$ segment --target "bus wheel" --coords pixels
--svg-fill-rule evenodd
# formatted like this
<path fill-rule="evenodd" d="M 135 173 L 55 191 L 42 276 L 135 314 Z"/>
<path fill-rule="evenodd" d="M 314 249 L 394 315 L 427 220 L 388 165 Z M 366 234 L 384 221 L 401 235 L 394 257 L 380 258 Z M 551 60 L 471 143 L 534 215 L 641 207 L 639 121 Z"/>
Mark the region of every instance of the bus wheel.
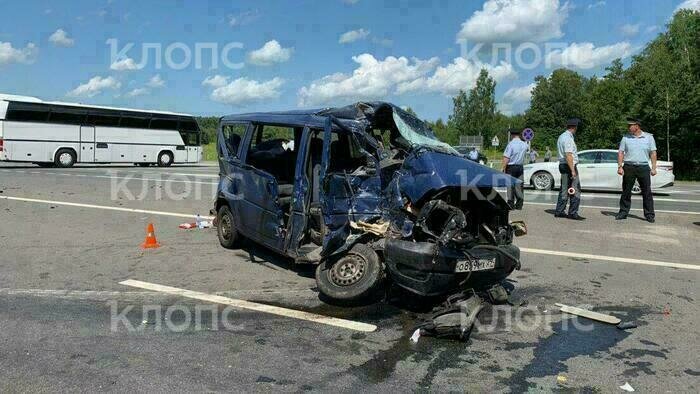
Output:
<path fill-rule="evenodd" d="M 54 163 L 57 167 L 66 168 L 71 167 L 75 164 L 76 160 L 76 154 L 70 149 L 60 149 L 56 154 L 55 158 Z"/>
<path fill-rule="evenodd" d="M 173 160 L 172 154 L 170 152 L 164 151 L 159 154 L 158 159 L 158 163 L 157 163 L 159 167 L 168 167 L 172 164 Z"/>

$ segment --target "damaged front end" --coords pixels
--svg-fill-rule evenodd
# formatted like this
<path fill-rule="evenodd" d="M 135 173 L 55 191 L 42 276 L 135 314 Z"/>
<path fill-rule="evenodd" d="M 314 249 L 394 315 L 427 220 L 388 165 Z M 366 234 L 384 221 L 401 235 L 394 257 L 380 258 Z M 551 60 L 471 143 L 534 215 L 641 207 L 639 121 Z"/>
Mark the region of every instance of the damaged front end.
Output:
<path fill-rule="evenodd" d="M 515 226 L 509 222 L 510 207 L 506 201 L 505 190 L 520 181 L 505 174 L 462 158 L 449 146 L 437 140 L 424 123 L 397 107 L 386 103 L 359 103 L 352 106 L 328 111 L 324 114 L 332 118 L 341 129 L 346 127 L 367 157 L 366 165 L 350 173 L 337 174 L 327 173 L 322 193 L 324 220 L 327 227 L 323 244 L 323 264 L 332 264 L 358 244 L 370 246 L 381 259 L 387 276 L 397 285 L 421 296 L 436 296 L 450 294 L 468 289 L 485 290 L 499 283 L 520 267 L 520 250 L 512 243 L 514 237 L 524 231 L 524 224 Z"/>

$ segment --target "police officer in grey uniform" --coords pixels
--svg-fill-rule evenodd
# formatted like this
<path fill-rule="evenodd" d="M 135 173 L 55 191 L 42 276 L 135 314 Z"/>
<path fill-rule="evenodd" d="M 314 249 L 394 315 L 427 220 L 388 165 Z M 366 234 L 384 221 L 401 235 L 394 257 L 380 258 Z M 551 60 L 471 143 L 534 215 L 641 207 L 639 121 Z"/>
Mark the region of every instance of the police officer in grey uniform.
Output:
<path fill-rule="evenodd" d="M 514 186 L 508 188 L 508 202 L 511 207 L 518 210 L 522 210 L 524 200 L 523 187 L 523 174 L 524 170 L 523 165 L 528 146 L 520 137 L 520 131 L 514 129 L 510 129 L 511 140 L 506 147 L 503 155 L 502 170 L 506 173 L 522 181 Z"/>
<path fill-rule="evenodd" d="M 618 174 L 623 176 L 622 189 L 622 195 L 620 199 L 620 210 L 616 216 L 617 220 L 627 219 L 631 204 L 631 194 L 635 181 L 639 184 L 643 198 L 643 209 L 646 220 L 651 223 L 655 223 L 655 216 L 653 198 L 651 190 L 651 176 L 656 176 L 657 150 L 654 135 L 642 131 L 640 120 L 632 118 L 627 118 L 629 133 L 624 135 L 620 143 L 618 155 Z M 648 163 L 651 162 L 651 169 Z"/>
<path fill-rule="evenodd" d="M 560 218 L 567 218 L 577 220 L 585 220 L 585 218 L 580 216 L 578 212 L 580 201 L 580 185 L 577 167 L 578 161 L 577 147 L 575 141 L 575 135 L 581 122 L 580 119 L 572 118 L 567 121 L 566 130 L 559 137 L 557 143 L 559 165 L 559 169 L 561 176 L 561 187 L 555 211 L 555 217 Z M 569 205 L 568 215 L 564 213 L 568 201 Z"/>

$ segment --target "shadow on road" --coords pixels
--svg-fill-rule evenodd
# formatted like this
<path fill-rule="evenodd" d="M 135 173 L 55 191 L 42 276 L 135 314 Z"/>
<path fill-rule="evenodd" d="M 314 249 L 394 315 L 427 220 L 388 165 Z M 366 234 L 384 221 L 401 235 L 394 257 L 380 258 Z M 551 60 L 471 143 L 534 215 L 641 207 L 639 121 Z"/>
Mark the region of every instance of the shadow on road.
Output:
<path fill-rule="evenodd" d="M 613 211 L 601 211 L 601 214 L 605 216 L 612 217 L 616 216 L 617 214 L 617 212 Z M 632 214 L 628 214 L 627 217 L 630 218 L 638 219 L 644 221 L 646 221 L 646 218 L 636 215 Z"/>

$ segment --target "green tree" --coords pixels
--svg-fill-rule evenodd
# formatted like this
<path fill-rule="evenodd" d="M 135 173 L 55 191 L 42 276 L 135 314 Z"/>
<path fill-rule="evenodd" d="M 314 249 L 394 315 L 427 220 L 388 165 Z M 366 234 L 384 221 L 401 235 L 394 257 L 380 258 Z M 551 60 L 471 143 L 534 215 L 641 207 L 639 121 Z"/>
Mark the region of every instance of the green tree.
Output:
<path fill-rule="evenodd" d="M 554 146 L 558 136 L 563 130 L 567 119 L 573 117 L 584 118 L 583 104 L 587 99 L 587 88 L 590 81 L 576 72 L 565 69 L 556 69 L 549 78 L 541 76 L 535 78 L 536 85 L 533 90 L 530 107 L 525 114 L 525 122 L 527 126 L 533 128 L 536 133 L 536 146 Z"/>
<path fill-rule="evenodd" d="M 632 113 L 641 118 L 644 131 L 654 133 L 661 159 L 666 159 L 669 146 L 671 159 L 674 160 L 676 174 L 683 178 L 700 178 L 700 159 L 697 153 L 700 142 L 698 131 L 698 122 L 700 115 L 700 11 L 682 10 L 675 14 L 668 26 L 668 30 L 649 43 L 639 55 L 635 57 L 626 75 L 633 98 Z M 668 126 L 669 138 L 666 137 Z"/>
<path fill-rule="evenodd" d="M 474 87 L 470 90 L 468 94 L 461 90 L 453 100 L 453 113 L 450 117 L 448 124 L 450 128 L 454 129 L 457 133 L 456 138 L 458 143 L 459 136 L 464 135 L 483 135 L 485 140 L 491 138 L 495 132 L 496 109 L 495 92 L 496 83 L 486 70 L 482 69 Z"/>

